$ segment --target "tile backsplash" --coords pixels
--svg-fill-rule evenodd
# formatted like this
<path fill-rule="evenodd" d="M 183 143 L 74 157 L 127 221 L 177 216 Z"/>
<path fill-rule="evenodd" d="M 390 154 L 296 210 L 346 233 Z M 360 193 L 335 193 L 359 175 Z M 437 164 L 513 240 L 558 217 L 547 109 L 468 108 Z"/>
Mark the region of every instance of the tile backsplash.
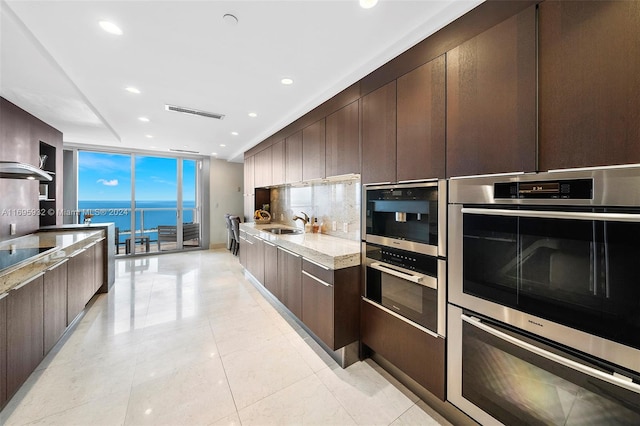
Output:
<path fill-rule="evenodd" d="M 350 240 L 360 241 L 361 203 L 361 187 L 360 178 L 341 181 L 318 182 L 309 183 L 302 186 L 288 186 L 272 188 L 270 195 L 270 210 L 272 217 L 272 221 L 290 226 L 303 227 L 302 221 L 293 221 L 293 215 L 302 216 L 301 212 L 306 213 L 312 220 L 317 217 L 319 224 L 323 224 L 323 232 L 329 235 Z M 333 222 L 335 222 L 335 230 L 333 230 Z"/>

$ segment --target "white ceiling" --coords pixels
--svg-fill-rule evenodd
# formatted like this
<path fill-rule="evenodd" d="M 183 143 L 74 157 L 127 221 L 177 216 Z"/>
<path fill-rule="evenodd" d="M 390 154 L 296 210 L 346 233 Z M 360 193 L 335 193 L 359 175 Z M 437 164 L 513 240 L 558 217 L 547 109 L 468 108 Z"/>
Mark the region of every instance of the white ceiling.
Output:
<path fill-rule="evenodd" d="M 242 153 L 434 32 L 479 4 L 483 0 L 382 0 L 372 9 L 360 9 L 357 0 L 317 1 L 136 1 L 51 1 L 0 0 L 0 95 L 63 132 L 65 144 L 160 151 L 182 149 L 233 161 L 242 161 Z M 164 111 L 165 103 L 226 115 L 222 121 Z M 122 36 L 105 33 L 97 23 L 104 19 L 111 20 L 123 30 Z M 238 18 L 238 25 L 229 25 L 222 18 L 229 12 Z M 294 85 L 284 86 L 279 82 L 284 76 L 294 79 Z M 136 86 L 142 94 L 133 94 L 123 90 L 128 86 Z M 139 116 L 149 117 L 150 123 L 138 121 Z M 256 112 L 258 117 L 250 118 L 248 112 Z"/>

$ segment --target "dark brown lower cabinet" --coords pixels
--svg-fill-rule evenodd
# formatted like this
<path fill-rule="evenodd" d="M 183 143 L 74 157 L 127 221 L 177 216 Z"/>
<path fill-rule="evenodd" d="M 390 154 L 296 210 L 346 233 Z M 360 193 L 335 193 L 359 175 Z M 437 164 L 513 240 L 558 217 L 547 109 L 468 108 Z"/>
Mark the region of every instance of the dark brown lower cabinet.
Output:
<path fill-rule="evenodd" d="M 250 243 L 250 251 L 247 268 L 252 275 L 256 278 L 256 280 L 262 284 L 264 283 L 264 243 L 262 239 L 251 235 L 247 235 L 247 239 Z"/>
<path fill-rule="evenodd" d="M 53 266 L 46 271 L 44 277 L 44 353 L 47 354 L 63 334 L 67 326 L 67 265 L 68 261 L 66 259 L 61 262 Z"/>
<path fill-rule="evenodd" d="M 264 244 L 264 285 L 267 290 L 278 299 L 281 297 L 277 290 L 279 289 L 278 282 L 278 251 L 275 245 L 265 241 Z"/>
<path fill-rule="evenodd" d="M 445 338 L 435 337 L 388 313 L 368 302 L 363 300 L 361 304 L 362 313 L 361 322 L 361 342 L 390 362 L 434 395 L 443 400 L 445 399 Z"/>
<path fill-rule="evenodd" d="M 359 267 L 353 267 L 335 270 L 331 270 L 304 259 L 302 277 L 302 321 L 309 329 L 329 347 L 334 350 L 358 340 L 359 328 Z"/>
<path fill-rule="evenodd" d="M 245 268 L 247 268 L 247 264 L 249 251 L 250 247 L 249 248 L 250 243 L 248 243 L 246 238 L 247 234 L 243 231 L 240 231 L 239 236 L 239 240 L 238 245 L 239 243 L 238 255 L 240 264 Z"/>
<path fill-rule="evenodd" d="M 0 410 L 7 403 L 8 399 L 6 382 L 7 383 L 7 302 L 8 293 L 0 296 Z"/>
<path fill-rule="evenodd" d="M 7 378 L 6 391 L 8 396 L 12 396 L 25 381 L 44 358 L 43 337 L 43 302 L 44 298 L 43 289 L 43 274 L 20 285 L 9 292 L 7 298 Z"/>
<path fill-rule="evenodd" d="M 93 287 L 94 273 L 93 250 L 89 249 L 82 249 L 73 254 L 69 257 L 68 268 L 68 287 L 67 320 L 69 325 L 83 309 L 92 296 L 89 292 L 89 286 Z"/>
<path fill-rule="evenodd" d="M 302 270 L 302 257 L 285 249 L 278 247 L 278 280 L 280 286 L 279 292 L 281 295 L 280 301 L 298 318 L 302 318 L 302 286 L 301 282 Z"/>
<path fill-rule="evenodd" d="M 105 259 L 106 249 L 106 237 L 97 241 L 94 250 L 94 281 L 93 290 L 91 296 L 97 292 L 103 285 L 105 281 L 106 277 L 105 268 L 106 263 Z"/>

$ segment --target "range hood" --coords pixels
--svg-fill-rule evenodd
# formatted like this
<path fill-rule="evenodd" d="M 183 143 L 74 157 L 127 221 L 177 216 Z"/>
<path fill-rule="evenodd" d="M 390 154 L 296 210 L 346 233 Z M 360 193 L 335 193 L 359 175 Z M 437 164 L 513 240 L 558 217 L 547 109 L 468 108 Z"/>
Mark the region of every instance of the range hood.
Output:
<path fill-rule="evenodd" d="M 29 164 L 16 162 L 4 161 L 0 161 L 0 178 L 17 179 L 27 179 L 43 181 L 52 181 L 53 179 L 49 174 L 36 167 Z"/>

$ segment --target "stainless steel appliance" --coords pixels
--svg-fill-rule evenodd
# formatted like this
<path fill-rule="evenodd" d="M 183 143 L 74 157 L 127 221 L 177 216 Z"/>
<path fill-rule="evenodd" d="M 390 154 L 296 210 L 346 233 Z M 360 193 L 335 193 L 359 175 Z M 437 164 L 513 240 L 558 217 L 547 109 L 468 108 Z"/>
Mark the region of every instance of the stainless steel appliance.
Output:
<path fill-rule="evenodd" d="M 433 334 L 446 335 L 445 324 L 446 296 L 444 286 L 446 271 L 445 261 L 432 256 L 368 243 L 366 247 L 366 277 L 365 300 L 377 303 L 388 311 L 409 320 Z"/>
<path fill-rule="evenodd" d="M 446 248 L 446 180 L 427 182 L 365 186 L 363 205 L 363 258 L 365 282 L 365 301 L 372 304 L 434 336 L 444 337 L 446 333 L 446 262 L 445 258 Z"/>
<path fill-rule="evenodd" d="M 383 185 L 365 186 L 363 206 L 362 234 L 367 242 L 401 249 L 433 256 L 446 256 L 446 180 L 441 180 L 417 183 L 408 183 L 393 185 Z"/>
<path fill-rule="evenodd" d="M 640 422 L 640 267 L 640 167 L 625 167 L 461 179 L 450 181 L 449 302 L 448 399 L 482 423 L 511 423 L 516 417 L 546 424 Z"/>

